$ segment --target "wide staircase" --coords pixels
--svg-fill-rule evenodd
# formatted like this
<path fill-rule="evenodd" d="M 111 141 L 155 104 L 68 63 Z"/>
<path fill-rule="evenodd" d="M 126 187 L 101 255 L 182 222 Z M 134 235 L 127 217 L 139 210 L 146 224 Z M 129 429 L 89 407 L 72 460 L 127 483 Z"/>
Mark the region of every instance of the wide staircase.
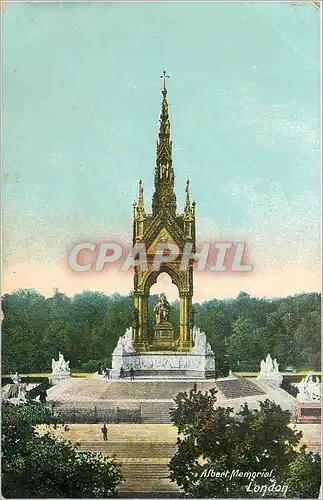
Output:
<path fill-rule="evenodd" d="M 168 492 L 175 492 L 179 490 L 176 485 L 170 482 L 168 463 L 176 451 L 176 445 L 169 443 L 153 443 L 137 442 L 133 443 L 117 442 L 108 442 L 82 442 L 79 446 L 80 451 L 84 452 L 88 451 L 95 452 L 99 452 L 107 456 L 116 456 L 116 461 L 120 464 L 124 481 L 118 488 L 119 493 L 128 492 L 149 492 L 150 496 L 155 493 Z"/>
<path fill-rule="evenodd" d="M 108 424 L 108 440 L 103 442 L 101 430 L 102 424 L 73 424 L 69 426 L 69 431 L 65 431 L 63 426 L 59 426 L 56 430 L 52 429 L 53 433 L 59 437 L 66 439 L 77 445 L 80 452 L 95 452 L 110 457 L 115 456 L 115 460 L 121 465 L 121 469 L 124 480 L 118 488 L 118 497 L 146 497 L 151 498 L 161 497 L 165 498 L 169 497 L 178 498 L 180 493 L 176 484 L 170 481 L 168 464 L 175 453 L 177 448 L 176 442 L 177 434 L 176 428 L 168 424 Z M 38 426 L 45 434 L 48 430 L 46 426 Z"/>
<path fill-rule="evenodd" d="M 122 462 L 134 463 L 142 459 L 146 462 L 150 460 L 171 458 L 174 454 L 176 450 L 176 443 L 138 442 L 133 443 L 129 442 L 116 442 L 107 440 L 109 441 L 86 441 L 77 443 L 81 452 L 99 452 L 106 456 L 116 455 L 118 460 L 122 460 Z"/>
<path fill-rule="evenodd" d="M 141 407 L 141 423 L 149 423 L 164 424 L 171 423 L 170 413 L 170 409 L 172 408 L 174 404 L 172 401 L 158 402 L 142 402 Z"/>
<path fill-rule="evenodd" d="M 139 493 L 141 492 L 150 493 L 149 497 L 163 496 L 161 497 L 169 496 L 171 492 L 175 493 L 179 491 L 177 487 L 169 481 L 169 469 L 167 463 L 125 463 L 121 465 L 125 480 L 118 490 L 120 497 L 123 492 L 134 492 Z M 168 496 L 164 494 L 168 492 Z M 178 498 L 178 492 L 176 496 Z"/>
<path fill-rule="evenodd" d="M 68 381 L 53 387 L 48 390 L 48 400 L 63 402 L 76 403 L 87 402 L 96 404 L 101 401 L 108 404 L 112 402 L 135 403 L 136 401 L 151 400 L 172 400 L 179 392 L 188 391 L 193 388 L 196 382 L 198 390 L 205 391 L 215 386 L 214 381 L 197 381 L 197 382 L 186 380 L 181 381 L 169 380 L 141 380 L 136 378 L 133 381 L 128 378 L 116 380 L 108 380 L 98 375 L 94 375 L 83 379 L 74 379 L 73 377 Z"/>

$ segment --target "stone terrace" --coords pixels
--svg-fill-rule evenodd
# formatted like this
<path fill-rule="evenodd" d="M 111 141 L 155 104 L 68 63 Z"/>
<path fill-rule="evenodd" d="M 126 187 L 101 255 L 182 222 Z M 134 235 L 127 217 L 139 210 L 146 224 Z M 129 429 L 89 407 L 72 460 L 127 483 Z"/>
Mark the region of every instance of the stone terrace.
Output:
<path fill-rule="evenodd" d="M 264 395 L 266 393 L 252 381 L 241 378 L 235 378 L 237 379 L 220 380 L 216 382 L 216 385 L 221 391 L 228 399 L 234 398 L 238 398 L 252 396 Z"/>
<path fill-rule="evenodd" d="M 172 402 L 174 398 L 179 392 L 192 390 L 195 382 L 199 390 L 205 391 L 215 387 L 215 381 L 201 381 L 203 382 L 166 380 L 152 381 L 135 380 L 131 382 L 129 379 L 114 381 L 105 379 L 97 374 L 83 379 L 71 379 L 51 388 L 47 391 L 49 400 L 65 401 L 82 403 L 86 401 L 93 402 L 112 402 L 129 401 L 129 402 L 158 400 L 161 401 L 167 400 Z"/>

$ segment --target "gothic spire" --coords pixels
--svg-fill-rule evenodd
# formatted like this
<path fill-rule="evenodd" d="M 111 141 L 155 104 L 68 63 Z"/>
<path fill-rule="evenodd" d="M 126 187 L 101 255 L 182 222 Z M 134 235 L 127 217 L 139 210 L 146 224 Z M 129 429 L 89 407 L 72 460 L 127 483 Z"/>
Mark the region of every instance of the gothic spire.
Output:
<path fill-rule="evenodd" d="M 164 70 L 162 77 L 163 79 L 163 87 L 161 92 L 163 97 L 162 98 L 161 110 L 159 122 L 159 129 L 157 146 L 158 146 L 160 150 L 164 149 L 160 146 L 166 146 L 167 152 L 170 160 L 171 156 L 171 152 L 170 131 L 170 123 L 168 109 L 167 95 L 166 82 L 166 78 L 169 78 Z M 158 153 L 164 152 L 162 151 L 158 151 L 158 147 L 157 148 L 157 160 L 158 158 Z"/>
<path fill-rule="evenodd" d="M 176 196 L 174 192 L 174 174 L 172 164 L 172 142 L 170 136 L 170 123 L 167 98 L 166 78 L 169 78 L 164 70 L 162 77 L 163 81 L 161 109 L 159 121 L 159 129 L 158 133 L 156 157 L 155 178 L 155 191 L 153 197 L 152 209 L 154 214 L 159 210 L 167 210 L 175 214 L 176 212 Z"/>

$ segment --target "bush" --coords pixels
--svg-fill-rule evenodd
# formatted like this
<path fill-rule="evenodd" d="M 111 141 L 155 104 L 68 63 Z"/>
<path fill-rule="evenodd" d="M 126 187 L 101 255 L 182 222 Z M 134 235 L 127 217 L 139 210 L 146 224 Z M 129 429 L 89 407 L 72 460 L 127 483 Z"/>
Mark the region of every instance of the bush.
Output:
<path fill-rule="evenodd" d="M 281 388 L 291 395 L 296 398 L 299 391 L 297 387 L 293 385 L 292 384 L 287 377 L 284 376 L 282 381 Z"/>
<path fill-rule="evenodd" d="M 104 358 L 96 360 L 89 360 L 84 362 L 80 364 L 80 369 L 86 372 L 100 372 L 102 366 L 105 367 L 110 367 L 111 365 L 111 357 L 109 358 Z"/>

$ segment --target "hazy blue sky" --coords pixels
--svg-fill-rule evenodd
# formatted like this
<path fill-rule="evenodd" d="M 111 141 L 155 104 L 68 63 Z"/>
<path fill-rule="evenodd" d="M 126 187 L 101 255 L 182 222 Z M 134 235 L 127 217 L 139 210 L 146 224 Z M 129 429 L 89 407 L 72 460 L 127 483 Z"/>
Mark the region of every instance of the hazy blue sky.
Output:
<path fill-rule="evenodd" d="M 131 289 L 131 278 L 100 274 L 95 277 L 73 276 L 66 266 L 67 250 L 78 240 L 110 238 L 116 234 L 132 237 L 132 201 L 136 196 L 138 179 L 143 178 L 147 210 L 152 194 L 156 135 L 160 101 L 160 74 L 165 68 L 171 77 L 168 83 L 178 203 L 183 206 L 186 177 L 190 177 L 192 195 L 197 201 L 197 229 L 200 240 L 229 237 L 248 241 L 256 268 L 251 277 L 196 278 L 196 299 L 236 295 L 242 288 L 254 295 L 283 295 L 304 290 L 318 290 L 320 285 L 319 259 L 320 183 L 320 111 L 319 10 L 312 4 L 272 3 L 98 3 L 78 4 L 33 2 L 7 4 L 3 18 L 3 164 L 4 186 L 5 290 L 29 286 L 49 295 L 55 286 L 69 294 L 85 289 L 126 292 Z"/>

